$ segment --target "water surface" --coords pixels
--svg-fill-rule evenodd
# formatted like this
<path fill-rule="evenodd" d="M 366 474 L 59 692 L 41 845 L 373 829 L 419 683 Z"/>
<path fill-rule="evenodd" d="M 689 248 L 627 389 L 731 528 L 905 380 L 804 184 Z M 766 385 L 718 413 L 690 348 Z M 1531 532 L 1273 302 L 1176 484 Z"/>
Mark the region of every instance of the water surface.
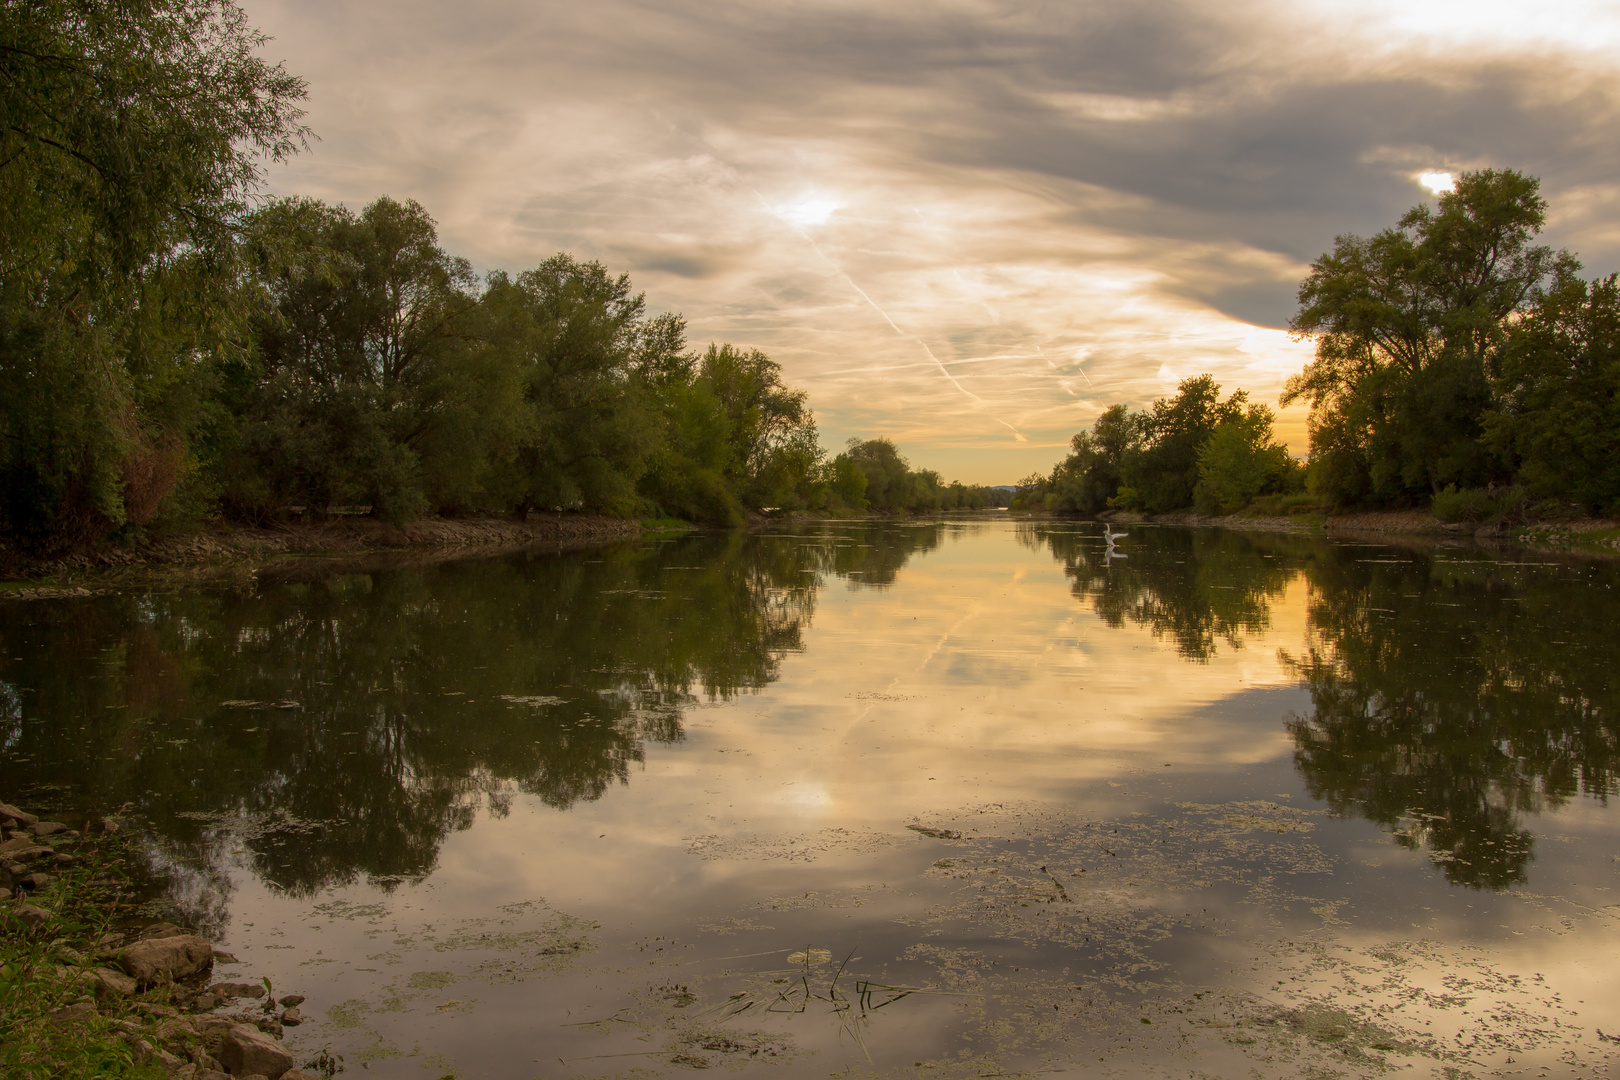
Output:
<path fill-rule="evenodd" d="M 291 564 L 243 586 L 26 603 L 0 608 L 0 794 L 73 812 L 133 804 L 169 911 L 226 943 L 251 973 L 307 995 L 311 1022 L 287 1035 L 300 1056 L 329 1047 L 366 1076 L 515 1078 L 679 1075 L 716 1066 L 764 1076 L 1520 1076 L 1606 1076 L 1620 1046 L 1620 844 L 1608 797 L 1616 790 L 1619 576 L 1612 566 L 1459 545 L 1348 543 L 1286 535 L 1134 527 L 1112 556 L 1095 525 L 992 522 L 804 525 L 768 535 L 702 535 L 602 549 L 410 566 Z"/>

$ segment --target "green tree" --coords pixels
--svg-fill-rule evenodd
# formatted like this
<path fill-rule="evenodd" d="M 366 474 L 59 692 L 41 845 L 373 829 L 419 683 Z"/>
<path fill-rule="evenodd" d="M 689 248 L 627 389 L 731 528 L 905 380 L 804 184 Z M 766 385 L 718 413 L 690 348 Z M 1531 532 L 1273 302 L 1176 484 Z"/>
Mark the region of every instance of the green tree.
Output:
<path fill-rule="evenodd" d="M 1316 338 L 1316 359 L 1289 383 L 1281 403 L 1310 402 L 1313 485 L 1338 502 L 1389 502 L 1431 495 L 1449 483 L 1479 485 L 1500 469 L 1479 440 L 1491 393 L 1487 378 L 1515 322 L 1551 276 L 1576 269 L 1573 256 L 1531 243 L 1546 218 L 1538 181 L 1511 170 L 1464 172 L 1453 191 L 1440 196 L 1436 211 L 1423 204 L 1405 214 L 1396 226 L 1369 238 L 1339 236 L 1332 252 L 1319 258 L 1301 287 L 1292 331 Z"/>
<path fill-rule="evenodd" d="M 435 224 L 420 204 L 382 197 L 357 214 L 310 200 L 288 200 L 267 206 L 252 218 L 262 309 L 254 321 L 259 375 L 243 403 L 240 452 L 229 496 L 240 511 L 259 513 L 289 501 L 321 508 L 365 502 L 381 515 L 398 522 L 434 506 L 465 502 L 482 477 L 485 455 L 480 428 L 498 421 L 475 406 L 489 403 L 465 364 L 472 324 L 474 277 L 467 263 L 438 247 Z"/>
<path fill-rule="evenodd" d="M 1139 508 L 1161 513 L 1191 507 L 1199 477 L 1199 456 L 1205 444 L 1220 425 L 1243 417 L 1247 393 L 1239 389 L 1224 402 L 1219 397 L 1220 388 L 1211 375 L 1206 374 L 1181 381 L 1176 397 L 1154 401 L 1151 412 L 1136 422 L 1141 433 L 1141 440 L 1121 455 L 1122 486 L 1129 489 L 1127 500 Z"/>
<path fill-rule="evenodd" d="M 1486 443 L 1517 467 L 1519 478 L 1538 496 L 1575 500 L 1591 512 L 1620 513 L 1620 287 L 1614 274 L 1589 284 L 1566 273 L 1532 307 L 1524 319 L 1514 327 L 1496 370 L 1497 407 L 1484 419 Z"/>
<path fill-rule="evenodd" d="M 1286 483 L 1295 468 L 1286 447 L 1275 441 L 1273 431 L 1274 413 L 1264 404 L 1255 404 L 1241 415 L 1229 417 L 1217 426 L 1198 453 L 1198 482 L 1194 491 L 1195 504 L 1203 514 L 1231 514 L 1245 507 L 1258 495 Z"/>
<path fill-rule="evenodd" d="M 0 336 L 0 528 L 14 541 L 34 548 L 91 539 L 131 517 L 150 514 L 178 481 L 194 429 L 206 419 L 195 406 L 230 338 L 220 328 L 233 320 L 235 241 L 266 164 L 296 152 L 306 139 L 298 108 L 305 84 L 255 55 L 265 42 L 229 0 L 147 0 L 142 3 L 35 0 L 0 5 Z"/>
<path fill-rule="evenodd" d="M 1109 500 L 1117 494 L 1122 481 L 1122 466 L 1126 455 L 1139 449 L 1145 437 L 1145 416 L 1131 413 L 1124 404 L 1116 404 L 1107 409 L 1097 420 L 1090 431 L 1077 433 L 1071 440 L 1071 453 L 1056 466 L 1044 489 L 1045 508 L 1056 511 L 1094 514 L 1106 508 Z"/>

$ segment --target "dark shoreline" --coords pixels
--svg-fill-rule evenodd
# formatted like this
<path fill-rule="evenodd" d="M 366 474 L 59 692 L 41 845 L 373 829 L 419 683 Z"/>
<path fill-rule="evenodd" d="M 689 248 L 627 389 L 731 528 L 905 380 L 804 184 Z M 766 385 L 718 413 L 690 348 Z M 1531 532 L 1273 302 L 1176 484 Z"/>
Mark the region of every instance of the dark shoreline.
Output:
<path fill-rule="evenodd" d="M 117 584 L 135 584 L 154 578 L 185 581 L 252 576 L 273 564 L 318 560 L 435 560 L 504 553 L 543 547 L 565 548 L 593 546 L 635 539 L 643 531 L 639 521 L 588 515 L 533 515 L 526 520 L 486 517 L 425 519 L 397 526 L 367 518 L 349 518 L 261 527 L 224 527 L 196 533 L 156 538 L 125 547 L 109 545 L 56 558 L 31 560 L 14 555 L 8 562 L 0 562 L 0 581 L 13 587 L 0 589 L 0 599 L 42 599 L 89 595 L 93 589 Z"/>

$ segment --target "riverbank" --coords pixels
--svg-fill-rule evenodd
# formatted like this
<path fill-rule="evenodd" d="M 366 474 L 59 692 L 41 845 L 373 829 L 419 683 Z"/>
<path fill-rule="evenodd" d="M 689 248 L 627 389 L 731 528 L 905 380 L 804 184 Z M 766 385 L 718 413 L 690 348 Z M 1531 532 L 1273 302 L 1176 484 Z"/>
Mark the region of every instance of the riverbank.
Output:
<path fill-rule="evenodd" d="M 1220 516 L 1207 516 L 1189 510 L 1157 515 L 1108 510 L 1097 519 L 1115 523 L 1145 523 L 1252 530 L 1324 533 L 1331 535 L 1387 535 L 1471 538 L 1482 541 L 1515 542 L 1542 549 L 1613 554 L 1620 551 L 1620 521 L 1584 518 L 1527 522 L 1447 523 L 1421 510 L 1371 511 L 1329 515 L 1315 513 L 1285 516 L 1243 513 Z"/>
<path fill-rule="evenodd" d="M 132 856 L 125 831 L 116 817 L 82 822 L 75 828 L 0 802 L 0 865 L 13 900 L 0 904 L 0 1071 L 19 1080 L 90 1076 L 140 1080 L 225 1080 L 229 1077 L 263 1076 L 268 1080 L 312 1080 L 335 1073 L 338 1063 L 327 1054 L 316 1055 L 302 1071 L 281 1041 L 285 1028 L 302 1024 L 302 995 L 281 993 L 267 981 L 237 975 L 220 981 L 217 968 L 238 967 L 238 959 L 184 926 L 118 917 L 128 908 Z"/>
<path fill-rule="evenodd" d="M 347 517 L 316 521 L 294 521 L 267 527 L 223 526 L 200 533 L 153 538 L 129 545 L 106 545 L 55 559 L 31 560 L 13 552 L 0 551 L 0 580 L 9 584 L 0 595 L 23 599 L 87 595 L 96 585 L 151 573 L 208 575 L 248 571 L 276 560 L 317 556 L 351 557 L 385 553 L 418 553 L 456 557 L 554 545 L 566 547 L 600 544 L 635 538 L 643 530 L 639 521 L 588 515 L 534 515 L 525 520 L 492 517 L 423 519 L 397 527 L 371 518 Z"/>

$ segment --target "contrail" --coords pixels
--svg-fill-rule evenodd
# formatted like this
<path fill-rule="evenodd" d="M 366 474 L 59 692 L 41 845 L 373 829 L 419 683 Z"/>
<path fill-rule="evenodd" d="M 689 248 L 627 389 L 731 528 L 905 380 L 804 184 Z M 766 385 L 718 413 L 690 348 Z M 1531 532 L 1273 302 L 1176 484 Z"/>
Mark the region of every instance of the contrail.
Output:
<path fill-rule="evenodd" d="M 782 220 L 795 230 L 819 257 L 892 328 L 897 335 L 918 345 L 943 376 L 960 392 L 982 407 L 988 409 L 989 403 L 963 386 L 937 357 L 924 340 L 901 329 L 882 307 L 875 302 L 838 264 L 823 251 L 807 231 L 790 221 Z M 1027 438 L 1013 425 L 996 417 L 992 414 L 990 418 L 1010 430 L 1018 442 L 1028 442 Z M 769 210 L 769 206 L 759 192 L 754 193 Z"/>

